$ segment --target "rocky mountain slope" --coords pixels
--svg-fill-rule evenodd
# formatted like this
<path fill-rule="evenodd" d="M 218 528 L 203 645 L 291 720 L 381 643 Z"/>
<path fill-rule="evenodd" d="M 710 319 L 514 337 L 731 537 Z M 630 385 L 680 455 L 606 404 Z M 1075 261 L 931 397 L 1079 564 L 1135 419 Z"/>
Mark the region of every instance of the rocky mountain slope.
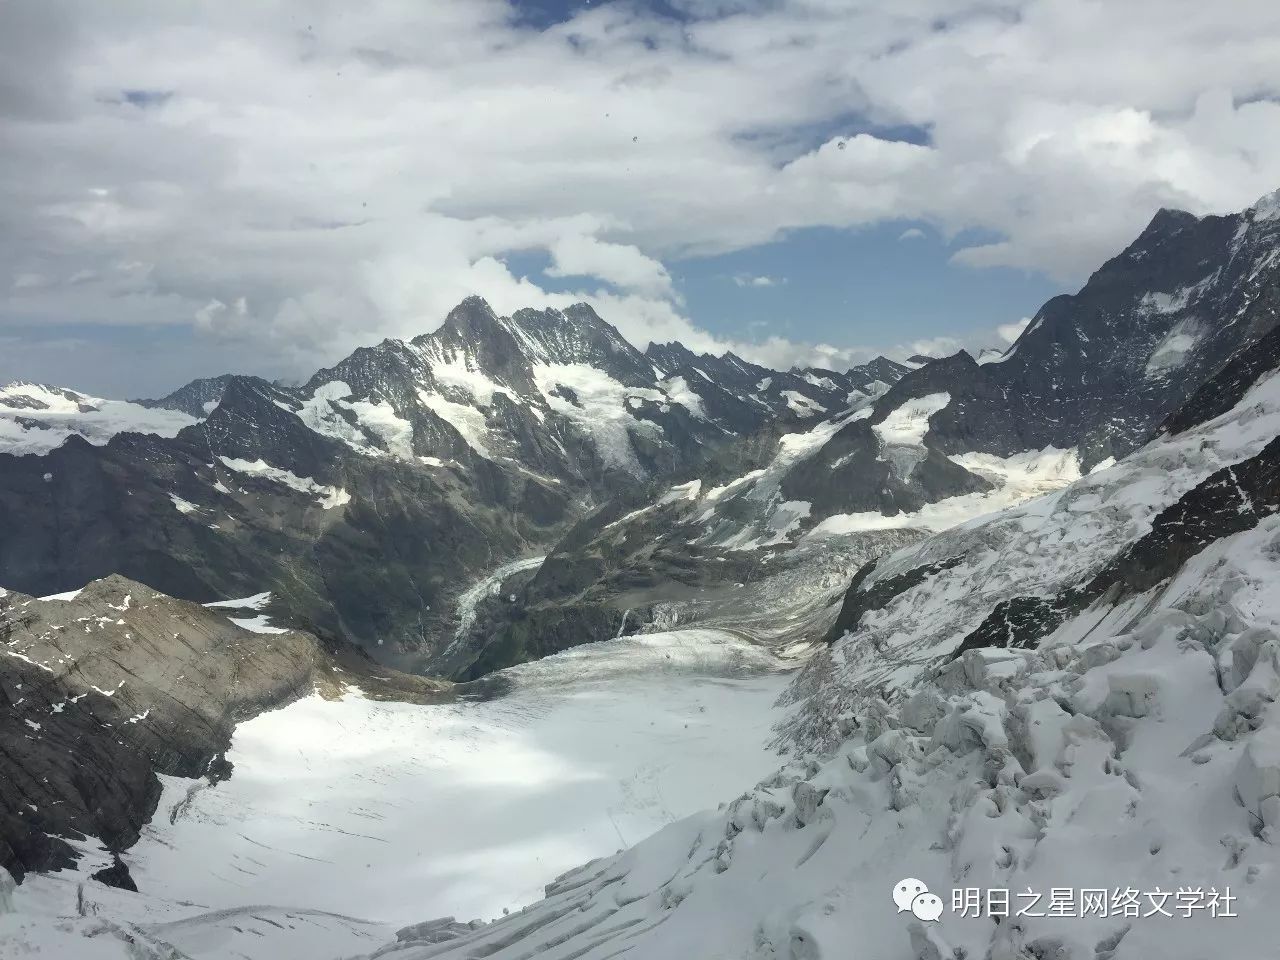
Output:
<path fill-rule="evenodd" d="M 587 507 L 671 471 L 693 469 L 723 443 L 766 427 L 784 431 L 842 408 L 884 377 L 894 378 L 906 369 L 882 360 L 854 371 L 768 371 L 732 357 L 699 357 L 672 343 L 641 354 L 586 305 L 500 317 L 476 297 L 459 304 L 435 333 L 361 349 L 296 389 L 236 375 L 196 381 L 159 400 L 124 404 L 48 387 L 10 385 L 0 402 L 0 584 L 35 595 L 69 589 L 116 572 L 171 595 L 199 601 L 271 591 L 274 613 L 303 628 L 355 642 L 386 663 L 431 673 L 458 631 L 458 595 L 506 561 L 544 552 Z"/>
<path fill-rule="evenodd" d="M 1224 364 L 1275 329 L 1280 320 L 1280 204 L 1273 196 L 1234 216 L 1199 218 L 1165 209 L 1128 248 L 1097 271 L 1079 293 L 1047 302 L 1005 354 L 976 361 L 965 352 L 941 359 L 916 358 L 915 368 L 864 385 L 843 410 L 797 431 L 761 431 L 722 446 L 697 468 L 616 499 L 576 524 L 528 583 L 516 584 L 515 603 L 493 605 L 478 629 L 497 635 L 470 669 L 479 672 L 539 649 L 558 649 L 572 637 L 600 639 L 629 622 L 649 620 L 662 605 L 696 590 L 717 590 L 750 579 L 798 545 L 857 535 L 871 541 L 868 556 L 896 546 L 885 531 L 908 529 L 936 531 L 1057 488 L 1132 451 L 1204 383 L 1206 404 L 1218 389 L 1206 383 Z"/>
<path fill-rule="evenodd" d="M 408 927 L 373 957 L 411 960 L 696 956 L 771 957 L 811 960 L 848 956 L 851 943 L 868 956 L 921 960 L 990 959 L 1129 960 L 1216 957 L 1226 945 L 1241 956 L 1266 956 L 1275 946 L 1272 908 L 1280 889 L 1274 846 L 1280 823 L 1280 565 L 1280 330 L 1237 353 L 1137 451 L 1048 495 L 924 539 L 863 568 L 851 586 L 825 652 L 811 659 L 788 693 L 796 709 L 781 733 L 795 759 L 727 806 L 674 824 L 625 852 L 584 865 L 549 884 L 545 901 L 478 928 L 441 920 Z M 906 876 L 940 897 L 941 922 L 925 922 L 894 906 L 892 890 Z"/>
<path fill-rule="evenodd" d="M 357 683 L 370 694 L 420 701 L 451 696 L 449 684 L 385 671 L 347 647 L 327 647 L 311 634 L 269 626 L 265 617 L 229 618 L 225 611 L 176 600 L 120 576 L 111 576 L 68 594 L 40 599 L 0 590 L 0 701 L 5 715 L 0 727 L 0 865 L 20 880 L 26 871 L 71 867 L 79 855 L 78 844 L 93 838 L 115 853 L 129 848 L 155 812 L 162 789 L 156 773 L 212 783 L 231 775 L 224 757 L 235 723 L 316 690 L 335 696 L 347 683 Z M 127 869 L 105 878 L 119 885 L 130 885 Z"/>

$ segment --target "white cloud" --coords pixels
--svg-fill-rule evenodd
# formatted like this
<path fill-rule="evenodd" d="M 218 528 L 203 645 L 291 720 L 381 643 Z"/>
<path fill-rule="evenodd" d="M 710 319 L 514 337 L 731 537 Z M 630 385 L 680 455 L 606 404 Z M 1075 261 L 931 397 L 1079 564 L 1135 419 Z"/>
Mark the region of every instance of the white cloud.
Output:
<path fill-rule="evenodd" d="M 554 264 L 547 272 L 549 276 L 559 277 L 576 276 L 595 276 L 622 289 L 658 297 L 673 297 L 672 281 L 663 265 L 634 246 L 603 241 L 594 236 L 577 234 L 558 237 L 549 245 Z"/>
<path fill-rule="evenodd" d="M 1025 317 L 1017 321 L 1012 323 L 1000 325 L 996 327 L 996 332 L 1001 339 L 1007 344 L 1011 344 L 1018 339 L 1018 338 L 1031 322 L 1031 318 Z"/>
<path fill-rule="evenodd" d="M 544 32 L 522 25 L 504 0 L 398 0 L 361 7 L 327 0 L 306 7 L 238 2 L 172 6 L 62 1 L 4 6 L 0 16 L 0 209 L 0 323 L 193 324 L 215 336 L 269 344 L 296 373 L 363 341 L 430 330 L 462 295 L 479 292 L 501 309 L 588 297 L 631 338 L 719 344 L 686 319 L 665 264 L 675 256 L 746 249 L 802 227 L 856 227 L 887 220 L 915 220 L 949 239 L 974 228 L 996 238 L 954 253 L 960 265 L 1026 267 L 1074 282 L 1129 240 L 1161 204 L 1205 212 L 1237 209 L 1280 184 L 1280 7 L 1267 0 L 1236 0 L 1226 12 L 1195 0 L 1081 4 L 1073 0 L 913 0 L 901 4 L 808 0 L 679 0 L 695 20 L 663 19 L 632 3 L 597 3 Z M 554 295 L 511 273 L 504 257 L 540 251 L 574 291 Z M 758 345 L 756 356 L 826 357 L 833 365 L 860 352 L 777 340 Z M 915 128 L 921 144 L 879 139 L 865 129 Z"/>
<path fill-rule="evenodd" d="M 927 236 L 921 228 L 912 227 L 903 231 L 898 238 L 899 241 L 906 241 L 918 239 L 923 239 Z"/>
<path fill-rule="evenodd" d="M 1023 318 L 1015 322 L 967 331 L 956 335 L 921 338 L 901 345 L 885 352 L 887 356 L 899 360 L 916 354 L 938 358 L 952 355 L 963 349 L 976 358 L 984 351 L 1004 352 L 1030 323 L 1030 318 Z"/>
<path fill-rule="evenodd" d="M 740 287 L 771 287 L 780 285 L 786 282 L 785 278 L 776 278 L 766 275 L 737 274 L 733 278 L 734 283 Z"/>

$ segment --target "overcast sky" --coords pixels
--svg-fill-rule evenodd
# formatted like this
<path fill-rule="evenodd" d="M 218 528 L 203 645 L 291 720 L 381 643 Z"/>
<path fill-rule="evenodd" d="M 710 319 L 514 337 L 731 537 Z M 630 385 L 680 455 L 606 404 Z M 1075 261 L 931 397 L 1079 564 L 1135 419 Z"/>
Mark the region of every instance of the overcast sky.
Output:
<path fill-rule="evenodd" d="M 366 342 L 430 331 L 461 297 L 478 292 L 500 310 L 586 299 L 636 343 L 677 338 L 698 349 L 735 348 L 762 362 L 845 365 L 873 351 L 1001 341 L 1050 294 L 1073 288 L 1131 239 L 1161 205 L 1208 213 L 1240 209 L 1280 186 L 1280 4 L 1270 0 L 980 0 L 682 0 L 576 3 L 478 0 L 131 2 L 8 0 L 0 4 L 0 379 L 50 380 L 110 395 L 155 395 L 194 376 L 230 370 L 296 378 Z"/>

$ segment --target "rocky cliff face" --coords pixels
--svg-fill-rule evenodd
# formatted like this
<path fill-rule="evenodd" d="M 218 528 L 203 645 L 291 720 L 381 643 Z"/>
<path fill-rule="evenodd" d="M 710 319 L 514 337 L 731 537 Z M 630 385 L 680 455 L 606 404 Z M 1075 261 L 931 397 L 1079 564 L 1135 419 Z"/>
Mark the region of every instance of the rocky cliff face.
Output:
<path fill-rule="evenodd" d="M 1161 210 L 1131 246 L 1102 266 L 1076 295 L 1056 297 L 1044 305 L 1017 341 L 998 361 L 980 365 L 954 362 L 943 370 L 931 365 L 905 378 L 886 401 L 941 391 L 951 394 L 952 402 L 931 421 L 928 439 L 946 453 L 980 452 L 1003 456 L 1047 446 L 1079 448 L 1085 469 L 1109 457 L 1122 457 L 1144 442 L 1152 430 L 1243 345 L 1258 340 L 1280 322 L 1280 224 L 1273 197 L 1232 216 L 1198 218 L 1184 212 Z"/>

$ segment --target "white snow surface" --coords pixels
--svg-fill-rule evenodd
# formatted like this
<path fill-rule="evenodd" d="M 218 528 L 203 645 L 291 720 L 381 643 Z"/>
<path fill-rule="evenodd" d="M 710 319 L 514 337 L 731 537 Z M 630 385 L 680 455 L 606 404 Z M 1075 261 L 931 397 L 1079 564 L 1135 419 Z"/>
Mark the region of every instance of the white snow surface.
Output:
<path fill-rule="evenodd" d="M 670 400 L 683 406 L 695 417 L 706 420 L 706 413 L 700 397 L 688 384 L 685 378 L 677 376 L 660 382 L 659 386 L 666 393 Z"/>
<path fill-rule="evenodd" d="M 950 394 L 942 392 L 908 400 L 896 408 L 881 422 L 871 427 L 884 446 L 897 445 L 919 446 L 923 444 L 924 437 L 929 428 L 929 421 L 932 415 L 941 411 L 950 403 Z"/>
<path fill-rule="evenodd" d="M 780 438 L 776 454 L 765 468 L 752 471 L 726 484 L 707 490 L 699 499 L 709 504 L 699 519 L 707 525 L 707 532 L 700 539 L 727 549 L 748 550 L 783 541 L 808 514 L 808 503 L 801 509 L 798 502 L 782 501 L 781 486 L 787 474 L 795 465 L 814 455 L 847 424 L 872 416 L 873 395 L 867 397 L 855 408 L 817 424 L 807 430 L 786 434 Z M 769 505 L 761 526 L 742 526 L 736 522 L 713 522 L 724 501 L 731 497 L 763 502 Z"/>
<path fill-rule="evenodd" d="M 1273 845 L 1280 836 L 1280 717 L 1272 701 L 1280 692 L 1280 595 L 1274 590 L 1280 519 L 1274 516 L 1255 529 L 1210 547 L 1166 587 L 1069 622 L 1034 650 L 977 650 L 917 681 L 889 703 L 870 694 L 854 700 L 840 722 L 845 732 L 830 753 L 800 757 L 719 812 L 689 817 L 615 857 L 591 863 L 562 876 L 538 905 L 441 945 L 407 942 L 377 955 L 402 960 L 534 957 L 552 960 L 731 958 L 938 960 L 960 957 L 1139 960 L 1274 956 L 1280 865 Z M 1070 915 L 1025 916 L 1002 922 L 951 910 L 955 890 L 1007 890 L 1012 907 L 1047 913 L 1053 888 L 1072 890 Z M 893 910 L 890 890 L 903 877 L 919 878 L 944 900 L 943 919 L 929 926 Z M 1130 888 L 1145 915 L 1163 890 L 1170 916 L 1078 915 L 1082 888 L 1103 889 L 1108 906 Z M 1210 891 L 1233 916 L 1212 916 Z M 1183 915 L 1179 903 L 1199 904 Z"/>
<path fill-rule="evenodd" d="M 391 926 L 315 910 L 254 905 L 225 910 L 201 911 L 198 906 L 151 892 L 133 893 L 89 882 L 83 872 L 63 872 L 29 876 L 14 893 L 11 913 L 0 903 L 0 956 L 16 958 L 37 957 L 47 960 L 302 960 L 330 960 L 372 950 L 395 935 Z M 84 895 L 83 916 L 77 903 L 80 892 Z M 4 871 L 0 867 L 0 886 L 4 881 Z"/>
<path fill-rule="evenodd" d="M 822 405 L 798 391 L 784 390 L 779 393 L 786 401 L 788 408 L 799 417 L 811 417 L 821 413 L 825 413 L 826 409 Z"/>
<path fill-rule="evenodd" d="M 80 593 L 82 588 L 78 588 L 73 590 L 36 598 L 41 601 L 71 601 L 76 599 Z"/>
<path fill-rule="evenodd" d="M 1280 219 L 1280 190 L 1276 190 L 1260 198 L 1252 208 L 1254 215 L 1254 223 L 1267 220 Z"/>
<path fill-rule="evenodd" d="M 274 634 L 287 633 L 287 629 L 273 626 L 266 615 L 260 614 L 253 617 L 228 617 L 229 621 L 243 629 L 262 634 Z"/>
<path fill-rule="evenodd" d="M 1202 335 L 1202 327 L 1194 318 L 1190 317 L 1178 322 L 1155 347 L 1146 365 L 1145 372 L 1148 377 L 1160 377 L 1169 375 L 1186 362 Z"/>
<path fill-rule="evenodd" d="M 938 532 L 999 511 L 1061 488 L 1081 477 L 1077 450 L 1047 447 L 1040 451 L 1030 451 L 1005 458 L 979 453 L 952 455 L 949 459 L 996 484 L 996 488 L 990 491 L 952 497 L 924 505 L 920 510 L 887 516 L 877 511 L 833 515 L 822 520 L 807 533 L 805 537 L 820 538 L 875 530 L 917 528 Z"/>
<path fill-rule="evenodd" d="M 313 479 L 300 477 L 285 469 L 274 467 L 260 459 L 253 461 L 219 456 L 219 461 L 228 469 L 238 473 L 262 477 L 302 493 L 317 497 L 319 505 L 324 509 L 333 509 L 350 502 L 350 494 L 343 489 L 321 484 Z"/>
<path fill-rule="evenodd" d="M 272 599 L 272 592 L 265 591 L 248 597 L 210 602 L 202 605 L 208 608 L 248 609 L 262 611 Z"/>
<path fill-rule="evenodd" d="M 184 514 L 188 514 L 196 512 L 200 509 L 198 506 L 170 492 L 169 498 L 175 509 Z"/>
<path fill-rule="evenodd" d="M 604 462 L 636 475 L 644 474 L 630 440 L 630 431 L 661 437 L 661 430 L 652 422 L 636 418 L 629 412 L 628 399 L 649 400 L 663 405 L 671 398 L 657 389 L 627 387 L 599 369 L 584 363 L 535 364 L 534 371 L 537 384 L 550 408 L 565 417 L 594 441 L 597 451 Z M 556 391 L 561 386 L 569 388 L 577 399 L 576 404 Z M 685 392 L 692 393 L 681 380 Z"/>
<path fill-rule="evenodd" d="M 179 411 L 150 408 L 126 401 L 101 399 L 67 389 L 38 384 L 15 382 L 0 387 L 0 453 L 15 455 L 43 455 L 59 447 L 71 436 L 78 435 L 94 445 L 104 445 L 117 434 L 131 432 L 173 437 L 182 429 L 201 421 Z"/>
<path fill-rule="evenodd" d="M 1029 649 L 983 649 L 947 656 L 1002 598 L 1050 594 L 1084 579 L 1149 528 L 1154 515 L 1220 467 L 1248 458 L 1280 432 L 1280 376 L 1260 383 L 1229 413 L 1178 436 L 1160 438 L 1128 458 L 1027 504 L 953 528 L 880 561 L 868 585 L 935 561 L 961 559 L 862 619 L 857 632 L 812 659 L 788 692 L 801 708 L 783 722 L 800 754 L 724 809 L 675 822 L 645 842 L 560 876 L 541 903 L 439 945 L 410 939 L 377 954 L 397 960 L 689 958 L 939 960 L 956 958 L 1090 960 L 1275 956 L 1275 906 L 1280 897 L 1280 612 L 1280 515 L 1207 547 L 1169 580 L 1140 595 L 1099 601 Z M 893 910 L 890 890 L 903 877 L 919 878 L 944 900 L 943 920 L 928 925 Z M 951 910 L 955 890 L 1008 890 L 1011 906 L 1040 912 L 1001 921 Z M 1107 914 L 1079 915 L 1080 890 L 1106 890 Z M 1073 891 L 1067 916 L 1047 911 L 1054 888 Z M 1130 889 L 1139 903 L 1139 917 L 1109 911 Z"/>
<path fill-rule="evenodd" d="M 398 925 L 445 914 L 486 919 L 538 900 L 548 879 L 587 859 L 628 847 L 665 825 L 741 791 L 778 764 L 768 743 L 772 726 L 783 714 L 772 705 L 787 681 L 778 661 L 763 649 L 724 631 L 692 630 L 639 636 L 592 644 L 507 671 L 515 690 L 495 700 L 426 706 L 368 700 L 353 690 L 339 702 L 310 697 L 239 725 L 228 756 L 236 773 L 214 788 L 193 787 L 193 781 L 167 778 L 158 814 L 125 858 L 139 887 L 216 911 L 266 902 L 373 918 Z"/>
<path fill-rule="evenodd" d="M 487 459 L 493 458 L 489 448 L 490 441 L 486 415 L 483 411 L 473 406 L 451 400 L 425 390 L 418 390 L 418 398 L 423 404 L 456 429 L 468 445 L 476 454 Z"/>

